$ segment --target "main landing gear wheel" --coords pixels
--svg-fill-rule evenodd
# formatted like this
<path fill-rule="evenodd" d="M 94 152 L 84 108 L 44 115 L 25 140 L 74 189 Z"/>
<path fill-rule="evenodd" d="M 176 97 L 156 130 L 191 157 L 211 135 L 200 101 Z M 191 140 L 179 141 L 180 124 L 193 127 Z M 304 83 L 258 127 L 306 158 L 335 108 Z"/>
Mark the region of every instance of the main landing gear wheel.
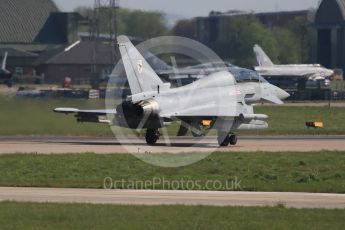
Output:
<path fill-rule="evenodd" d="M 234 134 L 230 134 L 229 141 L 230 145 L 236 145 L 237 143 L 237 136 Z"/>
<path fill-rule="evenodd" d="M 224 147 L 228 146 L 230 143 L 230 136 L 227 134 L 219 132 L 218 134 L 218 138 L 217 138 L 219 146 Z"/>
<path fill-rule="evenodd" d="M 148 145 L 155 145 L 157 142 L 160 136 L 159 131 L 156 129 L 147 129 L 146 135 L 145 138 Z"/>
<path fill-rule="evenodd" d="M 229 134 L 222 133 L 218 133 L 218 143 L 221 147 L 225 147 L 229 145 L 236 145 L 237 143 L 237 137 L 236 135 L 231 133 Z"/>

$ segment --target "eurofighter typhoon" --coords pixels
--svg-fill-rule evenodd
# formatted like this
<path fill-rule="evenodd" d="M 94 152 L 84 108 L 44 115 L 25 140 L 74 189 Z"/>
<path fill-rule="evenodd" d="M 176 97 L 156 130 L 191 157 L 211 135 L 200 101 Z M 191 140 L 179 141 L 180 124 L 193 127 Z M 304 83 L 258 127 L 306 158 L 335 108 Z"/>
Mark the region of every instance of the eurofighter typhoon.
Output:
<path fill-rule="evenodd" d="M 108 115 L 113 115 L 115 119 L 107 121 L 110 125 L 113 125 L 136 130 L 141 129 L 146 130 L 145 138 L 148 145 L 155 145 L 161 136 L 159 130 L 175 121 L 181 122 L 180 135 L 188 135 L 186 130 L 191 129 L 196 133 L 202 132 L 201 126 L 207 123 L 208 129 L 214 129 L 218 131 L 218 142 L 220 146 L 236 145 L 237 141 L 236 133 L 243 130 L 260 130 L 268 128 L 267 115 L 254 113 L 253 104 L 264 101 L 268 101 L 277 104 L 283 104 L 282 100 L 290 96 L 285 91 L 266 82 L 256 82 L 238 83 L 233 75 L 227 71 L 221 71 L 211 74 L 188 85 L 172 89 L 170 83 L 164 83 L 126 36 L 118 36 L 118 44 L 132 95 L 128 96 L 126 100 L 112 110 L 82 110 L 71 108 L 56 108 L 55 112 L 67 114 L 76 114 L 77 121 L 86 122 L 106 122 L 101 117 Z"/>

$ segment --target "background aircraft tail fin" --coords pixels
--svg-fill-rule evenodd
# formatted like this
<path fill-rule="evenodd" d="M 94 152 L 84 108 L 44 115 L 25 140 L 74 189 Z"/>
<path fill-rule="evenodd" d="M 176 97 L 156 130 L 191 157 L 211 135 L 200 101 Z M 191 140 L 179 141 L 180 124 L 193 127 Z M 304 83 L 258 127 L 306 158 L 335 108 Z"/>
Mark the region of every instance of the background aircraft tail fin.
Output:
<path fill-rule="evenodd" d="M 5 69 L 6 68 L 6 64 L 7 60 L 8 52 L 5 52 L 5 53 L 2 63 L 2 69 Z"/>
<path fill-rule="evenodd" d="M 257 62 L 259 66 L 264 67 L 274 66 L 273 62 L 271 60 L 259 45 L 255 45 L 254 48 L 254 52 L 256 56 Z"/>
<path fill-rule="evenodd" d="M 122 35 L 117 38 L 118 44 L 126 74 L 128 79 L 131 91 L 133 95 L 145 92 L 156 91 L 159 87 L 164 85 L 163 81 L 162 81 L 140 53 L 134 46 L 127 37 Z"/>
<path fill-rule="evenodd" d="M 146 60 L 155 71 L 166 71 L 173 70 L 173 67 L 168 64 L 163 60 L 158 57 L 152 53 L 150 52 L 145 52 L 143 55 Z"/>

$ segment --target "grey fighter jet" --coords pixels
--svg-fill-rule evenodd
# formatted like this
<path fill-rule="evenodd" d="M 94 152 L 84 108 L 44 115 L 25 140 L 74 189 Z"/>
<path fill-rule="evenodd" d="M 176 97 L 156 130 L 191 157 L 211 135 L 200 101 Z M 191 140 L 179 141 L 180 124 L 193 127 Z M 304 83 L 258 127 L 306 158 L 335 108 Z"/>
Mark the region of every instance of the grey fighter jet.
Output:
<path fill-rule="evenodd" d="M 275 65 L 259 45 L 255 45 L 253 49 L 257 60 L 258 66 L 254 67 L 256 71 L 260 74 L 265 77 L 283 76 L 287 76 L 302 77 L 312 81 L 324 80 L 334 74 L 334 71 L 326 68 L 318 64 L 301 64 L 279 65 Z"/>
<path fill-rule="evenodd" d="M 12 76 L 11 72 L 6 69 L 6 65 L 8 53 L 6 51 L 2 62 L 2 63 L 0 71 L 0 80 L 9 87 L 13 86 L 12 85 Z"/>
<path fill-rule="evenodd" d="M 179 121 L 186 130 L 190 128 L 197 132 L 202 132 L 200 126 L 208 121 L 207 127 L 218 130 L 218 142 L 220 146 L 236 145 L 237 141 L 236 132 L 243 130 L 257 130 L 266 129 L 268 116 L 263 114 L 254 114 L 253 104 L 263 101 L 269 101 L 278 104 L 283 104 L 282 100 L 290 96 L 285 91 L 266 82 L 249 82 L 245 84 L 238 84 L 234 76 L 227 70 L 214 73 L 190 84 L 173 89 L 170 84 L 162 81 L 140 53 L 133 45 L 125 35 L 118 38 L 118 43 L 130 88 L 132 94 L 116 108 L 112 110 L 82 110 L 71 108 L 56 108 L 55 112 L 67 114 L 74 113 L 78 121 L 85 122 L 99 122 L 137 130 L 138 129 L 146 129 L 146 141 L 148 145 L 154 145 L 160 137 L 159 129 L 164 127 L 174 121 Z M 114 119 L 107 121 L 99 117 L 112 113 Z M 186 135 L 186 131 L 179 133 Z"/>

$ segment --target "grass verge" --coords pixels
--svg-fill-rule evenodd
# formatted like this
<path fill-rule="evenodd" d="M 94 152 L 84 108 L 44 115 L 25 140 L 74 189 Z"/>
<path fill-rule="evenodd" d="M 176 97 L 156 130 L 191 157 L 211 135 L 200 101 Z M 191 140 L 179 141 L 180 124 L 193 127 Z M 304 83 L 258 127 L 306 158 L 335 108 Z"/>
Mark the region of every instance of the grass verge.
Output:
<path fill-rule="evenodd" d="M 345 193 L 345 152 L 332 152 L 323 151 L 317 152 L 295 153 L 291 152 L 267 153 L 262 152 L 252 153 L 215 153 L 200 162 L 189 166 L 178 168 L 162 168 L 149 165 L 131 155 L 125 154 L 106 155 L 84 154 L 49 155 L 0 155 L 0 186 L 60 187 L 71 188 L 103 188 L 104 178 L 109 177 L 114 181 L 122 181 L 116 184 L 116 188 L 135 189 L 187 189 L 210 190 L 231 190 L 235 188 L 228 185 L 235 181 L 240 181 L 240 187 L 235 190 L 256 191 L 311 192 L 332 193 Z M 192 181 L 194 187 L 190 187 L 186 181 Z M 211 184 L 217 180 L 221 183 Z M 145 184 L 140 182 L 154 182 Z"/>
<path fill-rule="evenodd" d="M 307 210 L 287 209 L 282 207 L 266 208 L 222 207 L 216 207 L 196 206 L 192 207 L 182 206 L 126 206 L 104 205 L 74 204 L 44 204 L 0 202 L 0 227 L 3 229 L 33 229 L 37 230 L 42 229 L 304 229 L 343 229 L 345 222 L 344 216 L 345 210 Z"/>
<path fill-rule="evenodd" d="M 110 129 L 107 125 L 84 123 L 77 123 L 75 119 L 72 115 L 68 116 L 54 113 L 53 109 L 57 107 L 75 107 L 83 109 L 100 109 L 104 108 L 104 100 L 98 100 L 60 99 L 32 99 L 18 98 L 0 97 L 0 105 L 2 113 L 0 113 L 0 135 L 42 135 L 97 136 L 111 136 L 113 135 Z M 245 134 L 264 135 L 294 135 L 292 134 L 302 135 L 306 134 L 311 135 L 345 134 L 345 122 L 343 122 L 345 112 L 345 108 L 309 107 L 299 107 L 259 106 L 255 108 L 255 112 L 269 115 L 269 129 L 262 131 L 253 131 Z M 304 123 L 308 121 L 322 121 L 326 124 L 324 129 L 308 129 Z M 168 128 L 169 135 L 177 135 L 178 125 L 173 125 Z"/>

